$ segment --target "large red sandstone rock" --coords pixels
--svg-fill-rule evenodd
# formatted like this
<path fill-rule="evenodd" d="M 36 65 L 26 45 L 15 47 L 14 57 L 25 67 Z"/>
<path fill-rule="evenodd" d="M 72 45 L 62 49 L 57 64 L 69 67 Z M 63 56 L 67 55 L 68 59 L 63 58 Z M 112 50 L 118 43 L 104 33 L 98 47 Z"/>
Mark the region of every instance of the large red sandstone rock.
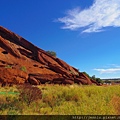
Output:
<path fill-rule="evenodd" d="M 6 66 L 5 68 L 1 67 L 3 68 L 0 67 L 0 82 L 2 83 L 7 82 L 5 83 L 9 83 L 12 84 L 10 83 L 17 84 L 22 84 L 26 82 L 27 82 L 28 78 L 28 74 L 25 72 L 21 70 L 17 69 L 13 69 Z"/>
<path fill-rule="evenodd" d="M 3 83 L 7 82 L 5 83 L 22 84 L 28 82 L 31 84 L 37 85 L 42 84 L 48 83 L 55 84 L 72 84 L 76 83 L 81 84 L 93 84 L 91 83 L 97 84 L 97 83 L 91 80 L 85 75 L 80 72 L 75 68 L 69 65 L 65 62 L 48 54 L 48 53 L 41 49 L 37 47 L 28 41 L 14 33 L 2 27 L 0 27 L 0 82 Z"/>

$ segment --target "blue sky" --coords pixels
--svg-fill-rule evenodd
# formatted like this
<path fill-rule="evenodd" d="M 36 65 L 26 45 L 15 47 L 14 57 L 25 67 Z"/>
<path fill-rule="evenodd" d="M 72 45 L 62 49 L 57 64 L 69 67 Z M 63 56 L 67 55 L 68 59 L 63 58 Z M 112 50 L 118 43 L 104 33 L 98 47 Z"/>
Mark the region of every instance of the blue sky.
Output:
<path fill-rule="evenodd" d="M 18 34 L 31 42 L 37 46 L 45 50 L 51 50 L 57 52 L 57 57 L 65 61 L 72 66 L 78 68 L 81 72 L 86 71 L 90 76 L 94 75 L 101 78 L 116 78 L 120 77 L 120 55 L 119 57 L 120 49 L 120 17 L 120 0 L 67 0 L 69 1 L 63 0 L 5 0 L 0 2 L 0 25 L 7 28 L 12 31 Z"/>

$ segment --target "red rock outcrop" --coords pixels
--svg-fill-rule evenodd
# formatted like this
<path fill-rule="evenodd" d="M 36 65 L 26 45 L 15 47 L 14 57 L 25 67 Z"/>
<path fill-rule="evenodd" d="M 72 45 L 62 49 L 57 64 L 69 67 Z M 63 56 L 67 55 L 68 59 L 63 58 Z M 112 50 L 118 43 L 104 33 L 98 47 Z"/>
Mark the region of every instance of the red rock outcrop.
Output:
<path fill-rule="evenodd" d="M 27 83 L 33 84 L 36 85 L 48 83 L 55 84 L 72 84 L 76 83 L 81 84 L 93 84 L 91 83 L 98 84 L 88 78 L 87 76 L 80 72 L 75 68 L 69 65 L 65 62 L 64 61 L 50 55 L 45 51 L 37 47 L 23 38 L 16 34 L 2 27 L 0 27 L 0 83 L 20 84 Z"/>

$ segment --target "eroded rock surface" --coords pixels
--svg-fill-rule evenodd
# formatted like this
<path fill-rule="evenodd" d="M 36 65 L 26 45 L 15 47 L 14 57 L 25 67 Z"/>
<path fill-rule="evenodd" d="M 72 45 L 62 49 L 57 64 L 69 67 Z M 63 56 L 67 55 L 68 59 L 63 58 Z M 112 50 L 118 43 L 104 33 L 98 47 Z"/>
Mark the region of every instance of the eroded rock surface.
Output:
<path fill-rule="evenodd" d="M 76 83 L 79 84 L 98 84 L 94 81 L 90 80 L 87 76 L 80 72 L 75 68 L 67 64 L 67 63 L 60 59 L 52 56 L 48 54 L 48 53 L 34 45 L 28 41 L 16 34 L 2 27 L 0 27 L 0 83 L 20 84 L 28 83 L 36 85 L 48 83 L 51 84 L 72 84 Z"/>

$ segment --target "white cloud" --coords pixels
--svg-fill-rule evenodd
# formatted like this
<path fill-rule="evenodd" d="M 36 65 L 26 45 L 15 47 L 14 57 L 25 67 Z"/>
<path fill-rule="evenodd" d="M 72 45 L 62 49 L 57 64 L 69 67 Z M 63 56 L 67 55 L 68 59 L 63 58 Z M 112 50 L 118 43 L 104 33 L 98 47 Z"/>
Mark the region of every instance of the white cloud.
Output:
<path fill-rule="evenodd" d="M 95 70 L 99 72 L 100 72 L 100 74 L 113 73 L 115 73 L 120 72 L 120 67 L 118 67 L 114 68 L 103 69 L 99 68 L 101 69 L 93 69 Z"/>
<path fill-rule="evenodd" d="M 81 8 L 76 8 L 68 11 L 66 16 L 62 18 L 58 18 L 58 21 L 65 24 L 64 25 L 62 28 L 63 29 L 77 30 L 81 28 L 83 28 L 85 29 L 81 32 L 88 32 L 86 33 L 94 32 L 98 32 L 103 31 L 105 27 L 120 27 L 120 0 L 95 0 L 93 4 L 93 5 L 86 9 L 82 10 L 79 9 Z"/>

